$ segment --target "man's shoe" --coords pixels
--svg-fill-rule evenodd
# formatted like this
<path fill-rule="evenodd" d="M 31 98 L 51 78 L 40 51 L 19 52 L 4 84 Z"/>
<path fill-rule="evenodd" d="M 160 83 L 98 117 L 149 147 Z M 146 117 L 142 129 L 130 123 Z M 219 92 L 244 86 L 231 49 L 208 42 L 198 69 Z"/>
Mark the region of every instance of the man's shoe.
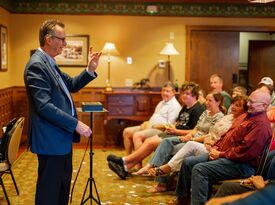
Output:
<path fill-rule="evenodd" d="M 109 162 L 110 161 L 114 162 L 123 166 L 124 164 L 122 158 L 112 154 L 111 154 L 107 156 L 107 161 Z"/>
<path fill-rule="evenodd" d="M 126 171 L 125 170 L 123 166 L 124 165 L 121 165 L 112 161 L 109 161 L 108 164 L 109 168 L 118 175 L 121 179 L 125 180 L 127 175 L 128 175 L 128 172 Z"/>

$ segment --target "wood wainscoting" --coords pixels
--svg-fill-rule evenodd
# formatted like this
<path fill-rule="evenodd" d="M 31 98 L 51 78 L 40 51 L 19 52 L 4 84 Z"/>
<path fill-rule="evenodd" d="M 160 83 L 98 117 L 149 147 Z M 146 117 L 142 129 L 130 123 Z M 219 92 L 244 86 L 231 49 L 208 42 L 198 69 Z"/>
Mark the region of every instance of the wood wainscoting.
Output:
<path fill-rule="evenodd" d="M 156 88 L 156 90 L 148 91 L 137 90 L 126 88 L 114 88 L 114 92 L 110 93 L 105 92 L 103 87 L 89 87 L 81 89 L 78 93 L 72 94 L 73 99 L 76 107 L 80 107 L 82 102 L 101 102 L 110 113 L 93 113 L 93 133 L 92 137 L 94 146 L 122 146 L 122 132 L 125 127 L 139 124 L 143 121 L 149 119 L 149 118 L 153 112 L 156 105 L 161 99 L 160 88 Z M 15 117 L 25 117 L 26 121 L 21 142 L 21 144 L 25 144 L 27 141 L 28 113 L 28 103 L 25 86 L 17 86 L 0 90 L 0 125 L 2 126 Z M 78 119 L 88 125 L 90 125 L 90 113 L 78 112 Z M 81 138 L 80 144 L 83 145 L 87 143 L 87 138 Z M 126 105 L 120 102 L 126 103 Z"/>
<path fill-rule="evenodd" d="M 0 125 L 1 127 L 15 117 L 21 117 L 21 116 L 25 117 L 26 121 L 24 125 L 23 136 L 22 134 L 21 144 L 26 144 L 27 140 L 28 115 L 28 102 L 25 87 L 15 86 L 17 87 L 13 87 L 2 89 L 0 89 Z M 99 101 L 104 103 L 104 97 L 103 92 L 104 88 L 83 88 L 81 91 L 72 95 L 75 103 L 76 107 L 80 107 L 81 102 L 86 101 Z M 104 114 L 94 114 L 93 127 L 97 129 L 93 129 L 93 143 L 97 146 L 101 146 L 105 145 L 105 134 L 104 121 L 105 117 Z M 90 126 L 90 117 L 89 113 L 78 113 L 78 118 L 86 124 Z M 81 138 L 81 144 L 87 143 L 87 139 Z"/>

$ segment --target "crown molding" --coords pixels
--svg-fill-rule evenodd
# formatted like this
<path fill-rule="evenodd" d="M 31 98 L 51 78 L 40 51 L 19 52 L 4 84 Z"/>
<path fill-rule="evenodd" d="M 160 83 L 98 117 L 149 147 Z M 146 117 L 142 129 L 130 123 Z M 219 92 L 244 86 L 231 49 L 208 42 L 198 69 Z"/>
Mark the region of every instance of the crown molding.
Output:
<path fill-rule="evenodd" d="M 191 3 L 189 2 L 185 3 L 176 1 L 172 2 L 140 1 L 142 2 L 124 1 L 109 1 L 103 0 L 99 1 L 91 0 L 80 0 L 76 1 L 70 0 L 46 0 L 48 1 L 40 0 L 0 0 L 0 6 L 12 13 L 23 14 L 62 14 L 85 15 L 118 15 L 141 16 L 168 16 L 191 17 L 271 17 L 271 18 L 275 17 L 275 4 L 254 4 L 240 3 L 236 4 L 226 3 Z M 157 6 L 157 13 L 148 13 L 146 10 L 149 5 Z"/>

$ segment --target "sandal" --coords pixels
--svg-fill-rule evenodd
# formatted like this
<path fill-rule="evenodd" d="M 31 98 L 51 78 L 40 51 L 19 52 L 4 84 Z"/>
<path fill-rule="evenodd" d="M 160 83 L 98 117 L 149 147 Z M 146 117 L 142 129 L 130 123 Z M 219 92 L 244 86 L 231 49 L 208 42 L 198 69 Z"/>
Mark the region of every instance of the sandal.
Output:
<path fill-rule="evenodd" d="M 148 176 L 149 172 L 148 174 L 148 169 L 149 171 L 150 167 L 146 165 L 147 166 L 145 166 L 137 171 L 132 173 L 132 175 L 139 176 Z"/>
<path fill-rule="evenodd" d="M 152 187 L 145 192 L 151 193 L 155 193 L 164 192 L 167 190 L 166 185 L 167 184 L 159 184 L 161 183 L 157 184 L 157 185 Z"/>
<path fill-rule="evenodd" d="M 149 176 L 156 177 L 163 176 L 167 176 L 171 173 L 167 173 L 163 171 L 160 167 L 156 167 L 154 168 L 150 168 L 148 171 Z"/>

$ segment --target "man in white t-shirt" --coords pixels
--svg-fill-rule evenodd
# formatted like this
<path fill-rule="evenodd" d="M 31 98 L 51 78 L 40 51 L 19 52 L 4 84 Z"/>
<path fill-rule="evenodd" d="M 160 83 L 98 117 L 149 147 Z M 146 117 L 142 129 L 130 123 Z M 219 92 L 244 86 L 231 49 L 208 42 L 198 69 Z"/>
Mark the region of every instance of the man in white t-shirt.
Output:
<path fill-rule="evenodd" d="M 124 129 L 123 134 L 124 142 L 124 146 L 126 151 L 126 155 L 128 155 L 132 152 L 133 148 L 138 149 L 146 138 L 150 137 L 157 134 L 161 133 L 163 131 L 156 129 L 157 125 L 164 124 L 172 124 L 176 121 L 178 114 L 181 110 L 181 106 L 175 97 L 175 92 L 174 85 L 170 82 L 166 82 L 162 88 L 161 95 L 163 100 L 158 103 L 153 114 L 149 120 L 144 122 L 138 126 L 128 127 Z"/>

